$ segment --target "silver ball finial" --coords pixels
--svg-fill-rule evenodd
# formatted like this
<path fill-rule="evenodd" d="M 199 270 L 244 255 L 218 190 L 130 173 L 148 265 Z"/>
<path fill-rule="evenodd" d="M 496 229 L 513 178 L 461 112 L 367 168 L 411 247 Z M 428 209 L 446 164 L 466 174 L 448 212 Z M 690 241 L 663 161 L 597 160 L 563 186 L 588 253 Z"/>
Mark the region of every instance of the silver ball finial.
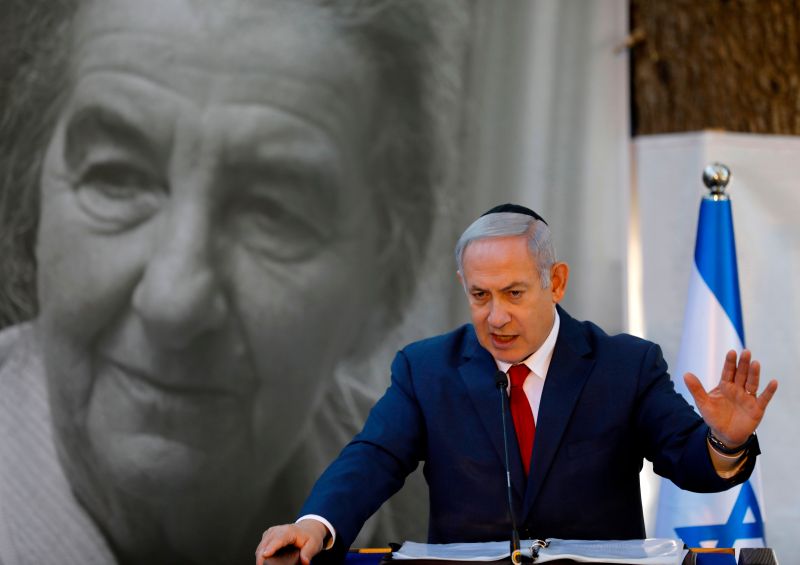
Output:
<path fill-rule="evenodd" d="M 725 189 L 729 182 L 731 177 L 730 169 L 726 165 L 719 163 L 714 163 L 704 168 L 703 172 L 702 179 L 706 187 L 710 190 L 712 197 L 724 197 Z"/>

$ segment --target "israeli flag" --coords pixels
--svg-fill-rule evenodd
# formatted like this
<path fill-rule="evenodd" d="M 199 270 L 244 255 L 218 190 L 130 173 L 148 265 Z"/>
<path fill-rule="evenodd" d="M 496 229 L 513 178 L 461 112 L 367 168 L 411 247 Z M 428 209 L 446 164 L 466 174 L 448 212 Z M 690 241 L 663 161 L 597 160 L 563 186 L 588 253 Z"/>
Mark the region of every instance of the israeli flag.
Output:
<path fill-rule="evenodd" d="M 708 391 L 718 384 L 725 355 L 730 348 L 740 352 L 745 345 L 734 235 L 730 200 L 725 196 L 714 198 L 708 195 L 701 203 L 693 268 L 691 274 L 682 339 L 674 374 L 675 387 L 694 405 L 693 399 L 684 385 L 682 376 L 686 372 L 694 372 Z M 668 480 L 661 480 L 655 537 L 680 538 L 690 547 L 765 547 L 762 491 L 759 467 L 757 463 L 749 482 L 722 493 L 700 494 L 681 490 Z"/>

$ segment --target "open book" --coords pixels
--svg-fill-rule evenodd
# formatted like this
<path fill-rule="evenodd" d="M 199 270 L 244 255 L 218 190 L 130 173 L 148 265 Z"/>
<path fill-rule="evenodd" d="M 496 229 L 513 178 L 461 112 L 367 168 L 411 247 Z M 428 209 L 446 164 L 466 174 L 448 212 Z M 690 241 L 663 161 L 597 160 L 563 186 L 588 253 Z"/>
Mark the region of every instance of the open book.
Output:
<path fill-rule="evenodd" d="M 590 563 L 609 563 L 655 565 L 681 565 L 684 555 L 683 544 L 680 540 L 655 538 L 650 539 L 617 541 L 567 540 L 553 538 L 546 540 L 523 540 L 521 544 L 522 554 L 532 557 L 535 563 L 544 563 L 561 559 Z M 494 561 L 510 557 L 509 541 L 500 542 L 437 544 L 428 544 L 413 542 L 405 542 L 398 551 L 393 553 L 392 558 L 396 560 L 413 559 L 430 560 L 469 561 Z"/>

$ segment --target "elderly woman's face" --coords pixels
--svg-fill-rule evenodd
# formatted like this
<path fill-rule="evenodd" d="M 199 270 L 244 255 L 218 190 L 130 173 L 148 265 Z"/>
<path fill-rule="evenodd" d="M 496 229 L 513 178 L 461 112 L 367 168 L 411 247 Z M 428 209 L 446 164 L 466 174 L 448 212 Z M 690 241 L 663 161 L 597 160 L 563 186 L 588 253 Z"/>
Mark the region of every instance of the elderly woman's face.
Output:
<path fill-rule="evenodd" d="M 43 163 L 42 210 L 38 243 L 40 327 L 61 458 L 77 491 L 98 519 L 119 525 L 129 519 L 146 535 L 147 524 L 125 505 L 151 505 L 163 537 L 198 536 L 184 521 L 187 517 L 222 524 L 221 506 L 261 505 L 266 488 L 297 442 L 322 381 L 356 341 L 373 294 L 375 249 L 374 198 L 364 173 L 372 95 L 368 66 L 320 14 L 295 4 L 184 2 L 106 0 L 79 13 L 71 62 L 72 85 Z M 188 510 L 173 501 L 180 497 L 194 501 Z"/>

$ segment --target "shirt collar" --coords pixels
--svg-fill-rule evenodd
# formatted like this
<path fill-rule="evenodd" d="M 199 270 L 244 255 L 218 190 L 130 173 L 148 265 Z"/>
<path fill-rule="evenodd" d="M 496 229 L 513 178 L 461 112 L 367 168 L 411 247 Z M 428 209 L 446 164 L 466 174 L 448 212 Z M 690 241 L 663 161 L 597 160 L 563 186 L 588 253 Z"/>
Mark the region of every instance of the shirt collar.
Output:
<path fill-rule="evenodd" d="M 538 350 L 537 350 L 522 362 L 536 375 L 541 379 L 545 379 L 547 374 L 554 350 L 560 326 L 560 319 L 557 309 L 554 313 L 554 321 L 550 333 Z M 507 373 L 512 364 L 495 359 L 495 363 L 500 370 Z"/>

